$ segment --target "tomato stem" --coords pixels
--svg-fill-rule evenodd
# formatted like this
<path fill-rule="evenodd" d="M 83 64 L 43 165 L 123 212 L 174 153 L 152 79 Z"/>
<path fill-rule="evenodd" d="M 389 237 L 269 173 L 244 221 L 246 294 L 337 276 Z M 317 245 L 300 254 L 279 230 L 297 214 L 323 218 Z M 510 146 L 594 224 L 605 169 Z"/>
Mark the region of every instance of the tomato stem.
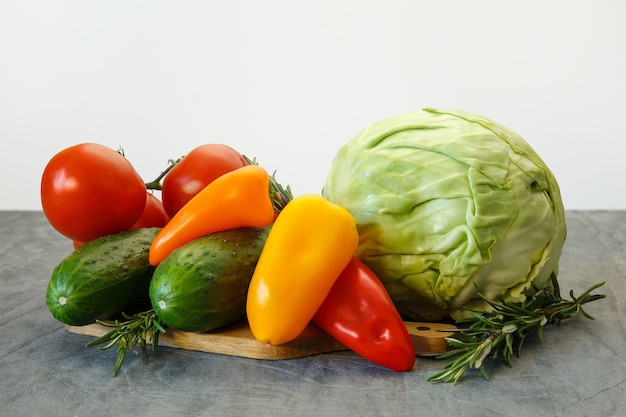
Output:
<path fill-rule="evenodd" d="M 153 180 L 149 182 L 145 183 L 146 188 L 150 190 L 161 190 L 162 188 L 161 180 L 165 177 L 166 174 L 184 158 L 184 156 L 182 156 L 175 160 L 170 159 L 168 162 L 168 166 L 165 170 L 160 173 L 158 177 Z"/>

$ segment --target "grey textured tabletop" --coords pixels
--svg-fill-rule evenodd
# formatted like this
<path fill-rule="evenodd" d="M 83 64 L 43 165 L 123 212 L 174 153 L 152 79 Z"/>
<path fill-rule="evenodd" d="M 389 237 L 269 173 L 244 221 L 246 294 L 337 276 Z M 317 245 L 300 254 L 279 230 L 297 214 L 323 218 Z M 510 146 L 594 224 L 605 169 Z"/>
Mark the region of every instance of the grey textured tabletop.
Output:
<path fill-rule="evenodd" d="M 72 250 L 71 243 L 51 228 L 41 212 L 0 212 L 0 416 L 97 416 L 145 415 L 156 416 L 196 415 L 381 416 L 622 416 L 626 411 L 626 360 L 623 351 L 626 344 L 626 211 L 567 211 L 568 237 L 561 261 L 560 283 L 564 296 L 573 288 L 575 296 L 600 280 L 607 283 L 599 290 L 608 297 L 588 305 L 588 311 L 596 317 L 595 321 L 580 317 L 546 329 L 543 344 L 534 338 L 526 342 L 520 358 L 514 358 L 512 369 L 498 361 L 490 362 L 487 369 L 492 378 L 488 382 L 478 373 L 469 373 L 457 385 L 427 382 L 427 378 L 440 369 L 445 362 L 432 358 L 418 358 L 413 372 L 397 373 L 372 364 L 349 351 L 323 354 L 305 358 L 280 361 L 256 360 L 163 347 L 159 347 L 147 364 L 134 355 L 128 356 L 119 375 L 111 377 L 117 352 L 83 347 L 92 337 L 67 332 L 50 314 L 45 303 L 45 293 L 50 274 L 55 265 Z"/>

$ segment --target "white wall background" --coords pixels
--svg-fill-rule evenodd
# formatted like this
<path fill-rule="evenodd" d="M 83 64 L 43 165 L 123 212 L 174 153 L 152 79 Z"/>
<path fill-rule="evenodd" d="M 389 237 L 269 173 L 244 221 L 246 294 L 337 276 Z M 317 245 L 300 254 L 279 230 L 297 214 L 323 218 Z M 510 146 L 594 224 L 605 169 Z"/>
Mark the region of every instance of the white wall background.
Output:
<path fill-rule="evenodd" d="M 298 193 L 320 192 L 330 161 L 339 147 L 366 126 L 389 116 L 425 107 L 458 108 L 479 113 L 516 130 L 534 147 L 559 179 L 566 209 L 626 209 L 626 105 L 626 4 L 623 0 L 429 1 L 408 0 L 224 1 L 88 1 L 0 0 L 0 210 L 39 210 L 39 179 L 46 162 L 59 150 L 82 141 L 98 142 L 117 149 L 120 145 L 145 180 L 152 180 L 168 162 L 203 143 L 223 142 L 258 160 Z"/>

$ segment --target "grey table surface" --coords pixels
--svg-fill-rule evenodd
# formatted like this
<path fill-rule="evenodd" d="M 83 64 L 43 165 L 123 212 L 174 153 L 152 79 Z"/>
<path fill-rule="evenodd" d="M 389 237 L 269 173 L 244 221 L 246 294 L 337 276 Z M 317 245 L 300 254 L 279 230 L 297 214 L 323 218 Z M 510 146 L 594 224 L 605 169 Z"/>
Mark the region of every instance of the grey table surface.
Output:
<path fill-rule="evenodd" d="M 588 311 L 596 317 L 595 322 L 581 317 L 546 329 L 543 343 L 532 337 L 511 369 L 498 361 L 489 362 L 490 382 L 477 373 L 470 373 L 457 385 L 428 383 L 427 378 L 441 368 L 444 362 L 431 358 L 419 358 L 412 372 L 396 373 L 370 363 L 351 352 L 326 353 L 306 358 L 280 361 L 256 360 L 163 347 L 159 347 L 146 365 L 139 357 L 129 355 L 118 377 L 111 377 L 116 351 L 83 347 L 92 338 L 67 332 L 50 314 L 45 304 L 45 293 L 51 270 L 72 250 L 70 242 L 53 230 L 40 212 L 0 211 L 0 416 L 40 415 L 55 416 L 189 415 L 390 416 L 626 416 L 625 304 L 626 292 L 626 211 L 571 211 L 567 213 L 568 237 L 561 261 L 560 283 L 565 295 L 571 288 L 578 294 L 596 282 L 607 281 L 601 290 L 608 298 L 590 304 Z"/>

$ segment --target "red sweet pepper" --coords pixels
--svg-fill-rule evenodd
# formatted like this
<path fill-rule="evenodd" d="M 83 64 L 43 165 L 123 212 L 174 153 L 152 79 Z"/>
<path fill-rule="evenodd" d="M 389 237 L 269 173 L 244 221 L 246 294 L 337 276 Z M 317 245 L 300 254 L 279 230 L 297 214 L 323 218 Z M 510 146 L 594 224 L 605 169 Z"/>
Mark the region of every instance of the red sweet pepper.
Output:
<path fill-rule="evenodd" d="M 312 319 L 317 325 L 356 353 L 373 362 L 398 372 L 411 370 L 415 362 L 415 352 L 407 329 L 385 288 L 374 272 L 355 256 L 340 275 L 322 304 Z"/>

